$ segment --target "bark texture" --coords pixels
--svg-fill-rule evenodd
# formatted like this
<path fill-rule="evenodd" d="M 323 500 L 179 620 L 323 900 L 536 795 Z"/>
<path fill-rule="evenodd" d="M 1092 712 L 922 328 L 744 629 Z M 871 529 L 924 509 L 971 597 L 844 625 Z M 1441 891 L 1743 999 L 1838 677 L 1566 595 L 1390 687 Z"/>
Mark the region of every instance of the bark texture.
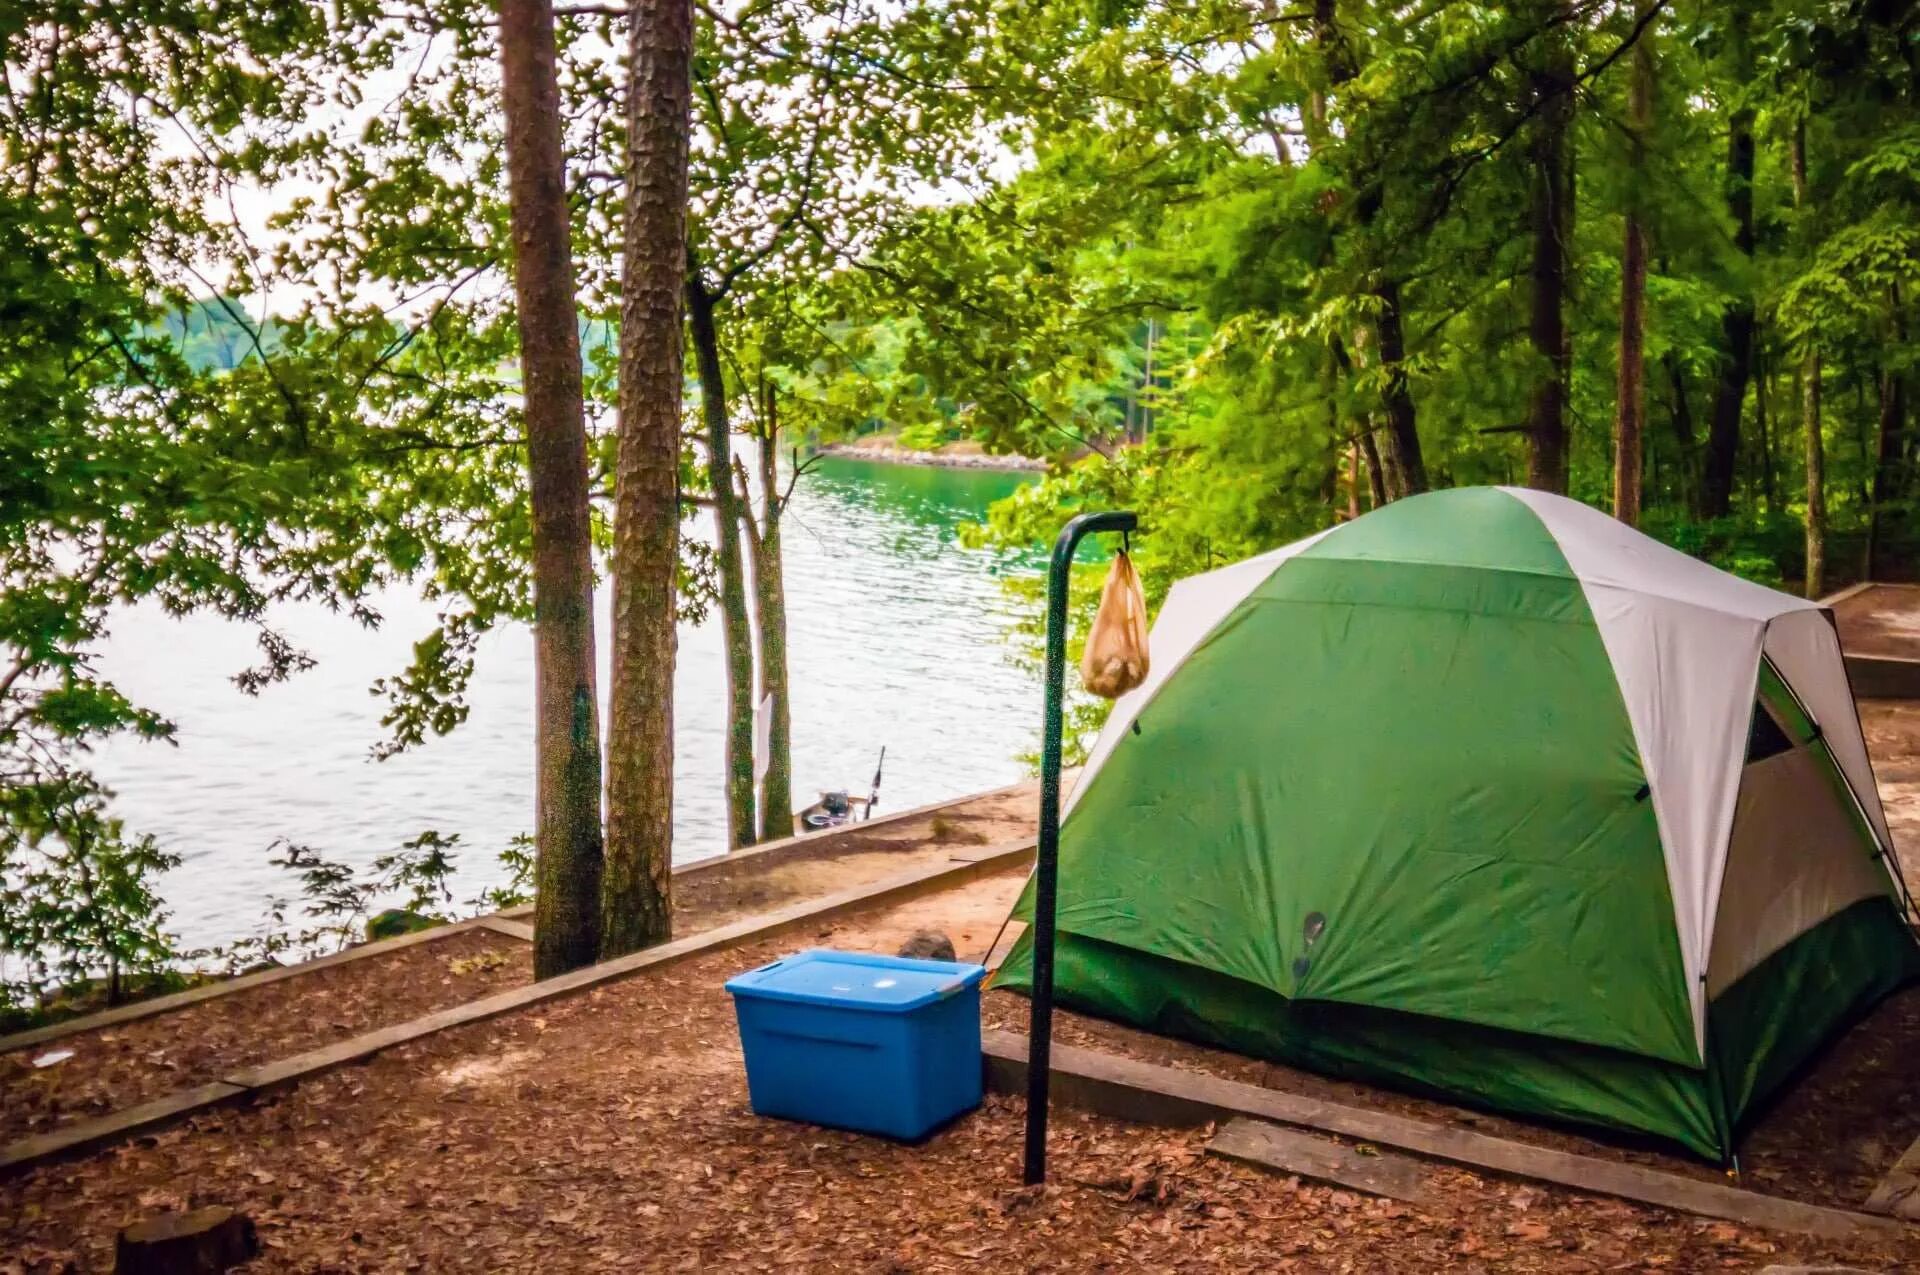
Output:
<path fill-rule="evenodd" d="M 1806 565 L 1805 597 L 1817 599 L 1826 594 L 1826 554 L 1827 520 L 1825 496 L 1825 472 L 1821 406 L 1821 359 L 1817 353 L 1808 356 L 1803 366 L 1803 404 L 1806 481 Z"/>
<path fill-rule="evenodd" d="M 759 450 L 758 468 L 763 512 L 756 527 L 749 508 L 745 521 L 752 555 L 755 618 L 759 643 L 761 697 L 771 700 L 767 767 L 760 786 L 760 838 L 765 841 L 792 835 L 791 720 L 787 650 L 787 626 L 781 532 L 784 498 L 778 486 L 778 432 L 775 397 L 769 388 L 764 407 L 765 429 Z M 741 503 L 749 504 L 742 474 Z"/>
<path fill-rule="evenodd" d="M 1754 307 L 1743 280 L 1741 296 L 1728 306 L 1723 316 L 1723 360 L 1716 386 L 1701 477 L 1700 511 L 1707 517 L 1722 517 L 1729 511 L 1739 450 L 1741 414 L 1752 371 L 1755 321 Z M 1735 225 L 1734 248 L 1749 262 L 1754 253 L 1753 181 L 1755 150 L 1753 110 L 1743 107 L 1734 111 L 1729 119 L 1726 200 Z M 1742 66 L 1749 64 L 1744 52 L 1744 31 L 1740 30 L 1739 5 L 1729 10 L 1734 22 L 1734 37 Z"/>
<path fill-rule="evenodd" d="M 1826 593 L 1826 552 L 1827 520 L 1825 498 L 1825 462 L 1821 412 L 1821 358 L 1815 349 L 1804 351 L 1800 372 L 1806 484 L 1805 551 L 1805 597 L 1818 599 Z M 1804 122 L 1797 120 L 1790 144 L 1790 170 L 1797 213 L 1803 216 L 1809 212 Z"/>
<path fill-rule="evenodd" d="M 549 977 L 593 962 L 598 955 L 603 862 L 600 740 L 596 687 L 588 465 L 574 273 L 571 253 L 553 15 L 549 0 L 501 0 L 500 15 L 503 109 L 532 521 L 536 695 L 536 889 L 534 968 L 536 979 Z"/>
<path fill-rule="evenodd" d="M 1628 108 L 1632 162 L 1636 180 L 1627 211 L 1622 259 L 1619 354 L 1616 402 L 1613 508 L 1616 518 L 1630 526 L 1638 526 L 1641 511 L 1645 408 L 1645 301 L 1648 255 L 1645 215 L 1638 192 L 1645 176 L 1646 141 L 1652 123 L 1653 68 L 1652 31 L 1644 31 L 1632 53 Z M 1644 22 L 1650 8 L 1649 0 L 1642 0 L 1638 13 Z"/>
<path fill-rule="evenodd" d="M 1570 353 L 1565 314 L 1571 205 L 1571 167 L 1568 136 L 1572 113 L 1571 56 L 1564 41 L 1556 36 L 1546 64 L 1533 74 L 1533 89 L 1542 104 L 1534 134 L 1532 186 L 1529 211 L 1532 241 L 1530 338 L 1538 370 L 1529 397 L 1526 482 L 1529 487 L 1565 494 L 1568 483 L 1568 444 L 1566 418 Z"/>
<path fill-rule="evenodd" d="M 1383 435 L 1382 461 L 1386 470 L 1388 499 L 1397 499 L 1429 490 L 1417 428 L 1415 407 L 1405 368 L 1405 346 L 1402 328 L 1400 289 L 1396 280 L 1379 284 L 1374 292 L 1379 305 L 1377 333 L 1380 356 L 1387 371 L 1387 386 L 1384 396 L 1386 426 Z"/>
<path fill-rule="evenodd" d="M 734 491 L 731 458 L 731 428 L 715 318 L 716 298 L 690 255 L 686 283 L 688 318 L 700 388 L 709 484 L 714 515 L 726 700 L 723 761 L 729 849 L 749 846 L 756 840 L 753 758 L 754 695 L 753 690 L 753 645 L 741 541 L 742 506 Z"/>
<path fill-rule="evenodd" d="M 602 916 L 602 955 L 616 956 L 671 937 L 672 723 L 679 498 L 678 477 L 683 367 L 681 309 L 685 272 L 692 13 L 690 0 L 633 0 L 629 7 L 628 141 L 620 331 L 620 421 L 615 498 L 607 847 Z"/>
<path fill-rule="evenodd" d="M 1866 545 L 1863 557 L 1863 579 L 1880 579 L 1888 521 L 1888 502 L 1898 494 L 1901 485 L 1898 480 L 1905 417 L 1904 384 L 1899 374 L 1890 368 L 1883 368 L 1878 379 L 1878 420 L 1875 464 L 1870 493 L 1870 507 Z M 1893 301 L 1894 313 L 1898 312 L 1897 294 Z"/>

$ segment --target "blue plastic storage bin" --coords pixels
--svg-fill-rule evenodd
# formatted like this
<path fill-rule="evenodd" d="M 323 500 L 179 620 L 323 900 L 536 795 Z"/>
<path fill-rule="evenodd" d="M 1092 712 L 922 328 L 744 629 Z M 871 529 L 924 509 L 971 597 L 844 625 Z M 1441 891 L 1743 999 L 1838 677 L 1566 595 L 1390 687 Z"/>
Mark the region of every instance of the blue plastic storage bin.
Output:
<path fill-rule="evenodd" d="M 734 996 L 753 1109 L 756 1113 L 910 1140 L 977 1106 L 983 1093 L 978 989 L 986 971 L 979 965 L 813 949 L 733 977 L 724 986 Z"/>

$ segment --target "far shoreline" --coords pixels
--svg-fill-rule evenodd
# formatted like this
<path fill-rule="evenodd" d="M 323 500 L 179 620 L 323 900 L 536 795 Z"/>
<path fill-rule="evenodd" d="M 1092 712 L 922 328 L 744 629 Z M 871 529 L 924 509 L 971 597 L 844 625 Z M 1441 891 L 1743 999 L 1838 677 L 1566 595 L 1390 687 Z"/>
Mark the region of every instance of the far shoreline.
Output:
<path fill-rule="evenodd" d="M 975 450 L 966 450 L 970 444 L 950 444 L 938 450 L 910 449 L 890 443 L 835 443 L 817 447 L 815 454 L 830 457 L 880 463 L 943 468 L 1045 473 L 1047 462 L 1036 458 L 1014 455 L 997 455 Z"/>

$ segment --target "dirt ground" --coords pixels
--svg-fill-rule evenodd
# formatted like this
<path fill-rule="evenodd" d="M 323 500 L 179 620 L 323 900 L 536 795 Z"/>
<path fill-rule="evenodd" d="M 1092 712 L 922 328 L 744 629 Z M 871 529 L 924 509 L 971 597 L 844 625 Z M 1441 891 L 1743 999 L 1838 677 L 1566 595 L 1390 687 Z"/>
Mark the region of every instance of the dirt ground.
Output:
<path fill-rule="evenodd" d="M 1022 1105 L 1002 1098 L 914 1146 L 752 1116 L 724 978 L 811 943 L 880 951 L 928 920 L 952 927 L 963 949 L 983 948 L 1023 878 L 1016 872 L 786 940 L 720 953 L 559 1003 L 426 1038 L 245 1109 L 224 1110 L 109 1152 L 0 1183 L 0 1272 L 105 1268 L 116 1227 L 156 1211 L 223 1202 L 248 1212 L 260 1229 L 263 1271 L 517 1270 L 1128 1271 L 1460 1271 L 1743 1270 L 1778 1262 L 1845 1261 L 1881 1270 L 1920 1263 L 1920 1244 L 1879 1250 L 1830 1245 L 1441 1168 L 1434 1202 L 1418 1209 L 1269 1174 L 1202 1155 L 1206 1131 L 1166 1132 L 1060 1111 L 1053 1124 L 1051 1185 L 1040 1193 L 1019 1188 Z"/>
<path fill-rule="evenodd" d="M 1920 586 L 1878 584 L 1845 599 L 1833 608 L 1843 649 L 1854 654 L 1920 659 Z"/>
<path fill-rule="evenodd" d="M 674 880 L 677 934 L 715 927 L 804 898 L 822 896 L 875 883 L 912 870 L 930 868 L 970 850 L 1031 838 L 1037 821 L 1037 785 L 1027 784 L 951 806 L 935 813 L 871 827 L 858 824 L 814 835 L 793 850 L 749 854 L 719 868 L 682 873 Z"/>
<path fill-rule="evenodd" d="M 69 1036 L 51 1044 L 0 1056 L 0 1144 L 101 1115 L 220 1078 L 233 1070 L 282 1058 L 532 981 L 528 945 L 500 934 L 465 932 L 379 956 L 333 966 L 145 1019 Z M 675 933 L 691 934 L 807 897 L 821 896 L 951 860 L 955 853 L 1032 835 L 1036 798 L 1028 786 L 897 823 L 825 833 L 793 855 L 750 856 L 675 878 Z M 67 1049 L 74 1055 L 50 1067 L 34 1067 L 34 1060 Z"/>

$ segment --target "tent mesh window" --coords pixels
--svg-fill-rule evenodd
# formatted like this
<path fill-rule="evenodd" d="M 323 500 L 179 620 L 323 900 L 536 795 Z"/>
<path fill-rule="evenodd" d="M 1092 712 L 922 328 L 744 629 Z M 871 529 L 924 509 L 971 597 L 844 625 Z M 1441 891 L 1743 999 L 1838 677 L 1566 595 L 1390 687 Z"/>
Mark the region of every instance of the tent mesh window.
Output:
<path fill-rule="evenodd" d="M 1749 765 L 1791 750 L 1795 745 L 1764 705 L 1756 701 L 1753 709 L 1745 760 Z"/>

